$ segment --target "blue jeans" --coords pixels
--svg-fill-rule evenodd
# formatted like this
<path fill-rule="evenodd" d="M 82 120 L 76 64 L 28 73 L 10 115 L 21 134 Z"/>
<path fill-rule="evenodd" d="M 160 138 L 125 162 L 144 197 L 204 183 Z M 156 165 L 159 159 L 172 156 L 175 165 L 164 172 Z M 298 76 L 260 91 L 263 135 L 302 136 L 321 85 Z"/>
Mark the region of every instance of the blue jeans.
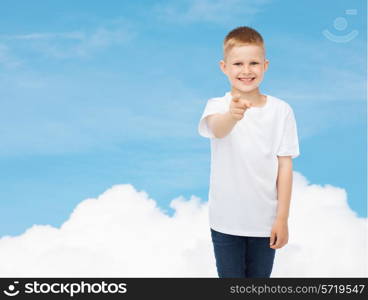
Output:
<path fill-rule="evenodd" d="M 211 228 L 211 236 L 213 244 L 217 270 L 219 278 L 245 278 L 249 277 L 254 278 L 269 278 L 272 270 L 276 250 L 269 247 L 270 237 L 258 237 L 240 236 L 227 234 L 216 231 Z"/>

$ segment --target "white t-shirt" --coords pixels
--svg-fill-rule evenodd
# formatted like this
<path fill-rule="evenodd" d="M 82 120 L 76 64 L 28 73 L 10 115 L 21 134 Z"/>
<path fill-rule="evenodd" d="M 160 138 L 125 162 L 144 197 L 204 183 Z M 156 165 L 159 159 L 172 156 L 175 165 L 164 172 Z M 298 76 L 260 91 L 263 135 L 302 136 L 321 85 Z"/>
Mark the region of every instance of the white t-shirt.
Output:
<path fill-rule="evenodd" d="M 266 104 L 261 107 L 252 107 L 246 110 L 242 119 L 238 121 L 229 134 L 222 138 L 215 138 L 205 119 L 208 115 L 228 112 L 232 93 L 228 92 L 222 97 L 212 98 L 208 100 L 198 126 L 199 134 L 210 139 L 211 145 L 211 159 L 210 182 L 208 198 L 209 204 L 209 219 L 210 227 L 219 232 L 242 236 L 270 237 L 273 223 L 277 212 L 277 188 L 276 183 L 278 172 L 278 156 L 290 156 L 294 158 L 300 155 L 296 123 L 293 111 L 288 103 L 278 98 L 268 95 Z"/>

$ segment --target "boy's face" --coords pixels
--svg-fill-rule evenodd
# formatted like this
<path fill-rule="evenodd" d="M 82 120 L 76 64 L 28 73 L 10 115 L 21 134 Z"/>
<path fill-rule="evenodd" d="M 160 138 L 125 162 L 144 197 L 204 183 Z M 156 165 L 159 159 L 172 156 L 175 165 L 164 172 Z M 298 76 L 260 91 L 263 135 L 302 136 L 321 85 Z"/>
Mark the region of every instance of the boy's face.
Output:
<path fill-rule="evenodd" d="M 263 79 L 264 73 L 268 67 L 269 61 L 265 59 L 263 49 L 261 46 L 253 45 L 245 45 L 241 46 L 236 46 L 229 51 L 226 61 L 220 60 L 220 69 L 227 75 L 233 89 L 246 93 L 258 88 L 259 85 Z"/>

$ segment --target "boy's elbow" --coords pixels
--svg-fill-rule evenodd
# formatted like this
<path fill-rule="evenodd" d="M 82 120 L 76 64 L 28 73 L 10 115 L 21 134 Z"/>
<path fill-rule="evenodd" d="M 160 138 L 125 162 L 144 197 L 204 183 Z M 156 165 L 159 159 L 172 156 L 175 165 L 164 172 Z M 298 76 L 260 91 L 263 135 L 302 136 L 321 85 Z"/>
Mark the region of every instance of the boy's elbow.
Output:
<path fill-rule="evenodd" d="M 214 137 L 217 138 L 221 138 L 221 135 L 216 131 L 218 130 L 216 130 L 212 127 L 211 126 L 211 130 L 212 132 Z"/>
<path fill-rule="evenodd" d="M 224 135 L 219 132 L 218 133 L 218 128 L 214 129 L 214 127 L 211 128 L 211 129 L 214 136 L 214 137 L 219 139 L 224 137 Z"/>

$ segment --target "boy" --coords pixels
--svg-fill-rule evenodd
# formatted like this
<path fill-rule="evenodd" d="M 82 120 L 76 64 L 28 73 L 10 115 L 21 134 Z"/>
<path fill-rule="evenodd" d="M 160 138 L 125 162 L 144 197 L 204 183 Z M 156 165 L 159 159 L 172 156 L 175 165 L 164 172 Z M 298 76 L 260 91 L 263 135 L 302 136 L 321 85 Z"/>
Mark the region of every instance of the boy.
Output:
<path fill-rule="evenodd" d="M 268 67 L 269 62 L 265 57 L 265 50 L 262 36 L 254 29 L 245 26 L 236 28 L 227 34 L 224 40 L 224 59 L 220 61 L 220 68 L 228 78 L 232 89 L 222 97 L 212 98 L 208 100 L 198 126 L 199 134 L 211 140 L 211 167 L 209 197 L 209 221 L 216 262 L 217 271 L 220 278 L 229 277 L 270 277 L 276 249 L 283 247 L 288 242 L 288 217 L 291 194 L 292 178 L 292 159 L 300 155 L 296 123 L 293 111 L 288 103 L 278 98 L 260 93 L 259 86 Z"/>

